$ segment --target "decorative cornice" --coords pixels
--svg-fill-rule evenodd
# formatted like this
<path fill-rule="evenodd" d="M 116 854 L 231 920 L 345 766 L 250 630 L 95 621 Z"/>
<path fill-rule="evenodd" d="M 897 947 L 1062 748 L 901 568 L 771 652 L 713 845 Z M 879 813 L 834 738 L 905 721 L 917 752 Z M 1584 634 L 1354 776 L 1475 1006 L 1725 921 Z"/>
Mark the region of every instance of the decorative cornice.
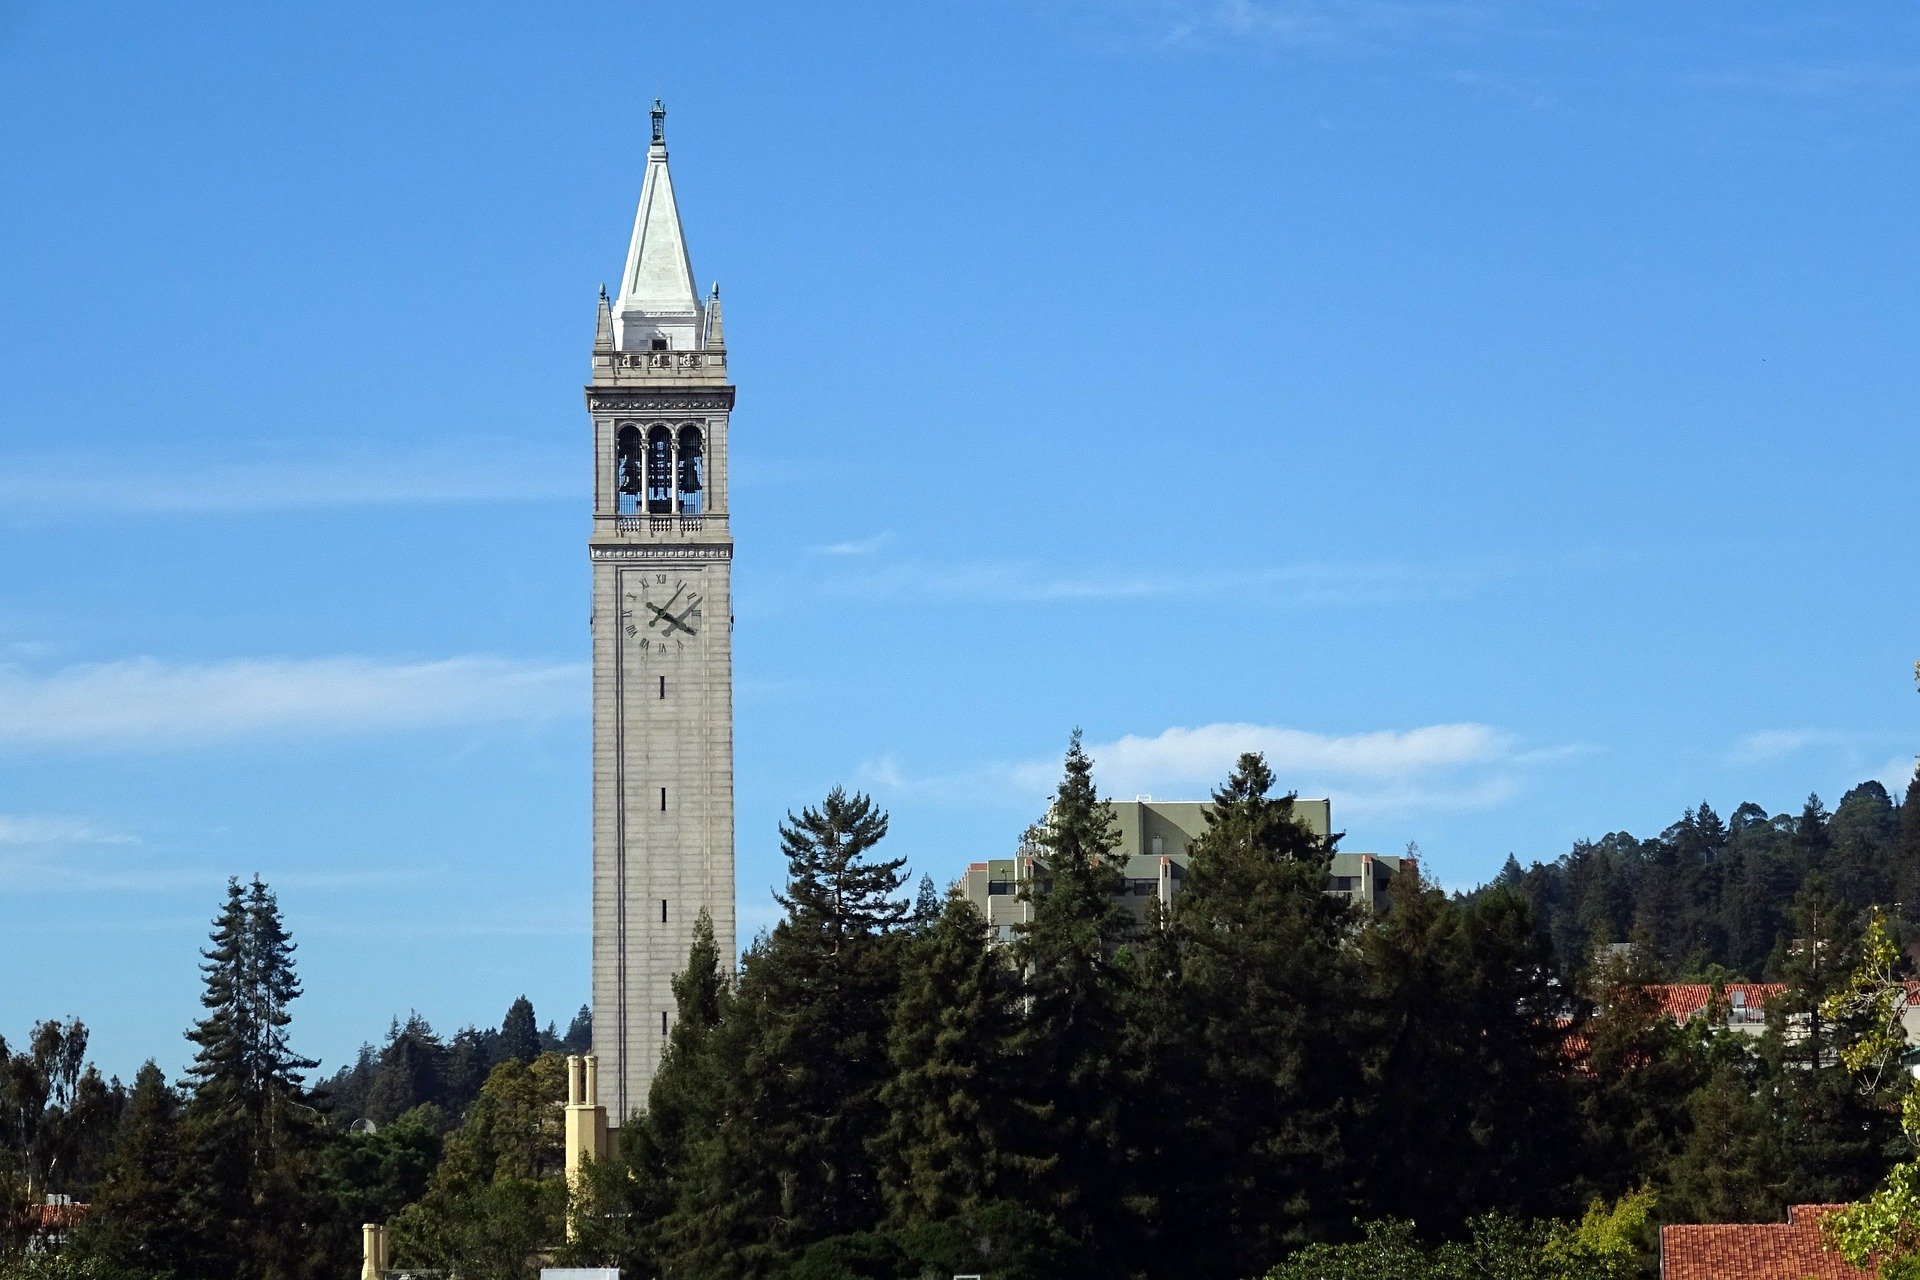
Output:
<path fill-rule="evenodd" d="M 703 544 L 672 546 L 595 544 L 590 546 L 590 558 L 595 561 L 646 561 L 731 560 L 733 548 L 731 544 Z"/>
<path fill-rule="evenodd" d="M 622 389 L 605 389 L 589 386 L 586 390 L 587 405 L 591 413 L 708 410 L 731 410 L 735 398 L 733 389 L 692 391 L 677 389 L 646 390 Z"/>

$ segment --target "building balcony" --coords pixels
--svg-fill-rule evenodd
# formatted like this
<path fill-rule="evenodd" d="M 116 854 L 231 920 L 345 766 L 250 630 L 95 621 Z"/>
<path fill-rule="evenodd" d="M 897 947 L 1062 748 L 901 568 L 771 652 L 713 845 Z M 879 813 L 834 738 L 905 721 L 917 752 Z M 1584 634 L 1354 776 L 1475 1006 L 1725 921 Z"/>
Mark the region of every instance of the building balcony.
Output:
<path fill-rule="evenodd" d="M 593 354 L 593 385 L 597 387 L 680 385 L 724 385 L 727 380 L 727 360 L 725 350 L 599 351 Z"/>
<path fill-rule="evenodd" d="M 595 539 L 612 537 L 624 541 L 646 541 L 653 540 L 725 542 L 729 539 L 728 519 L 723 513 L 649 513 L 596 514 L 593 531 Z"/>

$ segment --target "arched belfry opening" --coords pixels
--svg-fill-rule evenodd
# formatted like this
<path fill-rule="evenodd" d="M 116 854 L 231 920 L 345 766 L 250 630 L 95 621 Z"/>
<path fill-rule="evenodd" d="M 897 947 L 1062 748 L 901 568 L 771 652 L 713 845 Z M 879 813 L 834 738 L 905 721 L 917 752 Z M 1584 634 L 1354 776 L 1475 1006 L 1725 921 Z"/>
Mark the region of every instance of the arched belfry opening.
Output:
<path fill-rule="evenodd" d="M 634 424 L 622 424 L 616 434 L 615 466 L 616 484 L 616 510 L 621 514 L 634 514 L 640 511 L 645 485 L 643 454 L 640 429 Z"/>
<path fill-rule="evenodd" d="M 656 425 L 649 429 L 647 436 L 646 461 L 646 506 L 649 514 L 671 514 L 673 507 L 673 435 L 671 429 L 663 425 Z"/>
<path fill-rule="evenodd" d="M 705 477 L 705 464 L 702 435 L 698 427 L 689 424 L 681 427 L 678 436 L 677 485 L 678 509 L 682 514 L 700 514 L 704 509 Z"/>

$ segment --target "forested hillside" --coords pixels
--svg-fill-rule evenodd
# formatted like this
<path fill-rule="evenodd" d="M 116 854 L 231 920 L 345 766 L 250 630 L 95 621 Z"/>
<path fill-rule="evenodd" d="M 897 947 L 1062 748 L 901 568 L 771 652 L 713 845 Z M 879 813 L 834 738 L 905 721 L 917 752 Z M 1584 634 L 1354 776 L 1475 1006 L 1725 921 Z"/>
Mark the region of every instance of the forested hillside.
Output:
<path fill-rule="evenodd" d="M 533 1280 L 544 1263 L 620 1267 L 636 1280 L 913 1280 L 961 1273 L 1019 1280 L 1303 1280 L 1350 1276 L 1618 1280 L 1653 1274 L 1652 1231 L 1662 1222 L 1780 1221 L 1790 1203 L 1851 1203 L 1920 1170 L 1896 1164 L 1920 1147 L 1920 1124 L 1902 1130 L 1905 966 L 1870 901 L 1911 895 L 1920 787 L 1899 807 L 1874 783 L 1794 817 L 1699 807 L 1654 840 L 1615 835 L 1461 896 L 1397 877 L 1387 911 L 1363 914 L 1324 890 L 1335 843 L 1300 826 L 1263 759 L 1246 755 L 1218 790 L 1183 893 L 1142 927 L 1121 903 L 1116 824 L 1076 739 L 1052 803 L 1026 838 L 1051 875 L 1010 945 L 1000 946 L 964 896 L 909 898 L 903 859 L 886 853 L 887 817 L 868 797 L 836 791 L 782 823 L 783 917 L 733 964 L 704 928 L 675 987 L 677 1018 L 644 1111 L 625 1117 L 619 1149 L 567 1184 L 561 1121 L 568 1049 L 584 1046 L 589 1022 L 542 1032 L 523 998 L 497 1031 L 466 1029 L 444 1042 L 417 1016 L 317 1088 L 293 1039 L 294 945 L 266 884 L 233 882 L 202 953 L 205 1013 L 189 1031 L 194 1063 L 177 1082 L 149 1062 L 129 1088 L 86 1067 L 84 1027 L 47 1021 L 0 1055 L 0 1280 L 319 1280 L 353 1273 L 361 1223 L 388 1223 L 397 1267 L 473 1280 Z M 1651 980 L 1718 962 L 1777 978 L 1782 987 L 1751 1034 L 1671 1018 Z M 1637 932 L 1648 942 L 1581 965 L 1588 946 Z"/>
<path fill-rule="evenodd" d="M 1757 804 L 1743 803 L 1724 819 L 1704 801 L 1657 836 L 1643 840 L 1621 831 L 1577 844 L 1566 856 L 1524 868 L 1511 856 L 1493 885 L 1523 890 L 1565 969 L 1581 969 L 1597 944 L 1644 940 L 1670 978 L 1705 978 L 1716 965 L 1729 977 L 1774 978 L 1783 970 L 1791 904 L 1810 877 L 1820 876 L 1833 896 L 1850 909 L 1885 904 L 1911 940 L 1920 932 L 1920 778 L 1897 804 L 1879 782 L 1869 781 L 1848 791 L 1832 814 L 1812 795 L 1798 814 L 1769 815 Z"/>

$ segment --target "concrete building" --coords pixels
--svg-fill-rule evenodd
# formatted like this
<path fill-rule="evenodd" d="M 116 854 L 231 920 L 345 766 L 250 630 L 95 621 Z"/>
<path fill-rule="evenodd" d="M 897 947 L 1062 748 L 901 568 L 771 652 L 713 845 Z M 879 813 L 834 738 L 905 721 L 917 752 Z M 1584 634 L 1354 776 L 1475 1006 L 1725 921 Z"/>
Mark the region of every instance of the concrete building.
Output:
<path fill-rule="evenodd" d="M 1205 830 L 1210 801 L 1156 801 L 1143 797 L 1113 804 L 1119 840 L 1114 856 L 1123 859 L 1127 881 L 1126 902 L 1138 921 L 1145 923 L 1154 901 L 1169 910 L 1188 874 L 1191 846 Z M 1012 941 L 1016 925 L 1031 919 L 1032 904 L 1021 896 L 1039 870 L 1035 857 L 1026 855 L 971 863 L 962 879 L 963 892 L 992 926 L 996 940 Z M 1393 877 L 1408 869 L 1417 875 L 1417 865 L 1409 859 L 1365 853 L 1335 853 L 1326 889 L 1369 911 L 1382 905 Z M 1332 831 L 1329 799 L 1299 797 L 1294 804 L 1295 819 L 1323 838 Z"/>
<path fill-rule="evenodd" d="M 615 1127 L 643 1106 L 674 1014 L 670 978 L 685 965 L 698 912 L 710 913 L 721 956 L 734 955 L 735 917 L 728 429 L 736 392 L 729 380 L 718 285 L 704 299 L 696 290 L 669 171 L 662 106 L 655 102 L 641 195 L 617 297 L 600 297 L 586 402 L 593 430 L 592 602 L 593 804 L 593 1055 L 609 1069 L 607 1104 Z"/>

